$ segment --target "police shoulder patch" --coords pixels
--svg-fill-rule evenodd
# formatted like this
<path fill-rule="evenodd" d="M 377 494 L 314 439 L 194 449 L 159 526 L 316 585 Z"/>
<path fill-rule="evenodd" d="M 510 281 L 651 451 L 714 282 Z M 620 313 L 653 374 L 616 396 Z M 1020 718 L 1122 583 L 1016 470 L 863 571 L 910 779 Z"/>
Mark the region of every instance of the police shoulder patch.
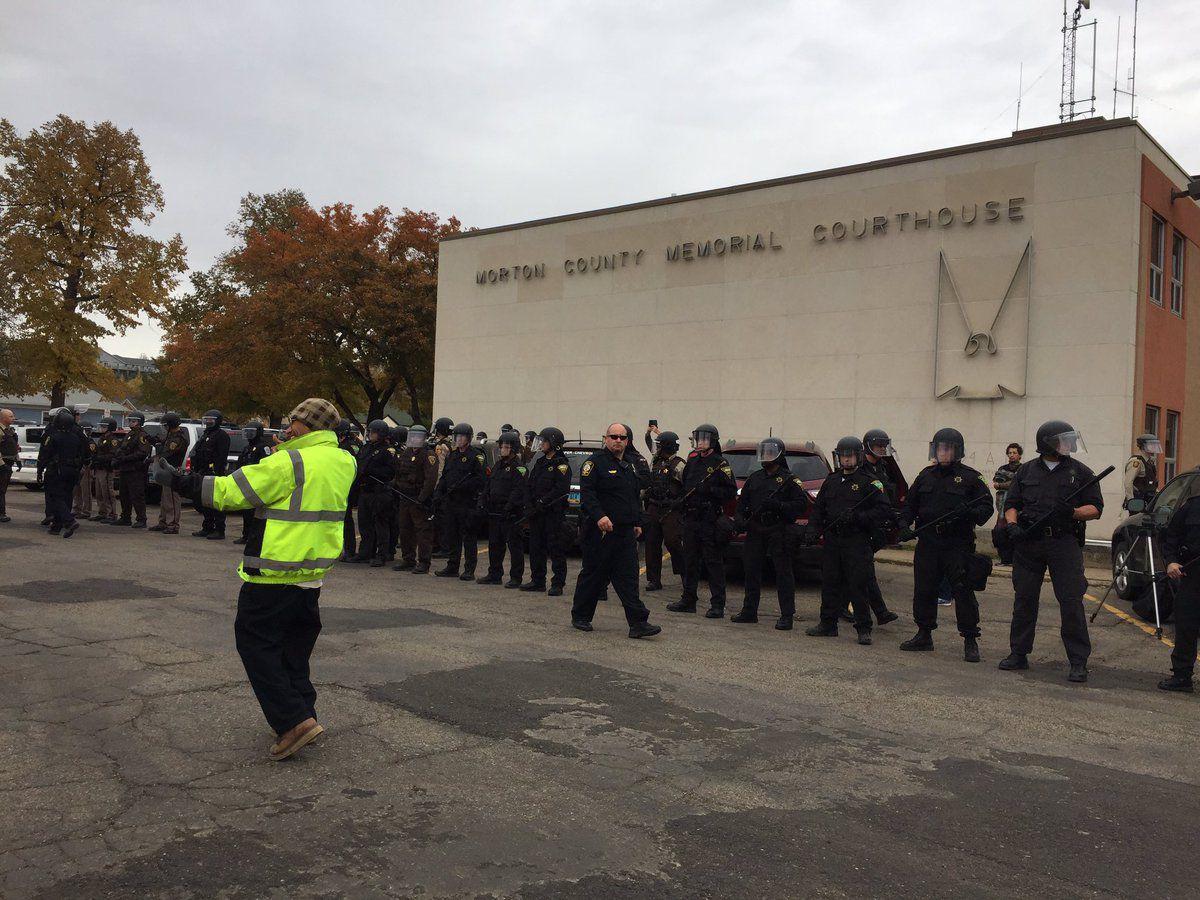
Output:
<path fill-rule="evenodd" d="M 516 470 L 519 474 L 524 475 L 526 474 L 526 466 L 516 466 Z"/>
<path fill-rule="evenodd" d="M 557 466 L 559 472 L 566 475 L 569 471 L 569 465 L 565 463 L 562 463 Z"/>
<path fill-rule="evenodd" d="M 798 486 L 803 487 L 803 482 L 801 478 L 797 477 L 793 477 L 792 481 Z"/>
<path fill-rule="evenodd" d="M 437 458 L 435 454 L 428 454 L 428 461 L 430 464 L 434 464 L 437 462 Z"/>
<path fill-rule="evenodd" d="M 883 484 L 878 480 L 872 480 L 871 484 L 878 490 L 883 491 Z"/>
<path fill-rule="evenodd" d="M 485 455 L 482 453 L 478 453 L 477 452 L 476 457 L 481 463 L 485 462 Z"/>
<path fill-rule="evenodd" d="M 584 464 L 581 471 L 582 476 L 589 476 L 593 468 L 593 464 L 591 460 L 587 460 Z"/>
<path fill-rule="evenodd" d="M 728 475 L 732 475 L 732 470 L 730 464 L 726 461 L 721 462 L 721 468 L 724 473 Z"/>

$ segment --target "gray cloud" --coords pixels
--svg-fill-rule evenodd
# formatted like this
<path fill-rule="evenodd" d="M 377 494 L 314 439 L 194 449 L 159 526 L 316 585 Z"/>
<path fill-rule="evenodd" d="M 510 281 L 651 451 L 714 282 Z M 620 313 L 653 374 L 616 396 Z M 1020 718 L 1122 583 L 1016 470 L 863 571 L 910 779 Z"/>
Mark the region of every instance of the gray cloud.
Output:
<path fill-rule="evenodd" d="M 1031 88 L 1022 103 L 1022 127 L 1057 121 L 1061 14 L 1046 0 L 822 3 L 807 2 L 565 3 L 229 2 L 182 4 L 161 0 L 128 3 L 7 1 L 0 41 L 0 114 L 29 129 L 61 112 L 91 121 L 109 119 L 138 133 L 168 202 L 153 230 L 183 233 L 192 267 L 204 267 L 228 245 L 224 230 L 242 194 L 299 186 L 314 201 L 431 209 L 473 225 L 487 226 L 800 172 L 1007 135 L 1013 129 L 1019 63 Z M 1184 35 L 1190 0 L 1165 0 L 1144 6 L 1138 35 L 1142 123 L 1187 167 L 1200 137 L 1200 58 Z M 1133 0 L 1095 0 L 1100 29 L 1098 112 L 1110 116 L 1116 17 L 1122 15 L 1126 70 Z M 159 335 L 148 327 L 107 343 L 115 352 L 156 352 Z"/>

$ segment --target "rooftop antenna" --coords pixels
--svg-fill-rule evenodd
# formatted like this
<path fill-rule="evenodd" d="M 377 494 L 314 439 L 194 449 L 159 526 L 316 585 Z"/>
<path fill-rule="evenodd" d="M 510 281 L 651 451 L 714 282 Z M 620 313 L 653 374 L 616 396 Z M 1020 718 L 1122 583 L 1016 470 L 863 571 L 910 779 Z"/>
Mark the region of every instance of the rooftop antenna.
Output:
<path fill-rule="evenodd" d="M 1014 128 L 1014 132 L 1019 130 L 1019 125 L 1023 87 L 1023 60 L 1020 64 L 1019 73 L 1019 84 L 1018 97 L 1016 111 L 1016 122 Z"/>
<path fill-rule="evenodd" d="M 1062 78 L 1060 98 L 1060 123 L 1072 122 L 1078 117 L 1095 115 L 1096 40 L 1097 24 L 1095 19 L 1087 23 L 1079 24 L 1084 9 L 1090 10 L 1091 0 L 1074 0 L 1074 9 L 1072 10 L 1072 0 L 1064 0 L 1063 27 L 1063 49 Z M 1092 87 L 1091 97 L 1076 99 L 1076 73 L 1078 32 L 1082 28 L 1091 28 L 1093 32 Z M 1078 109 L 1080 105 L 1090 103 L 1090 108 L 1086 110 Z"/>
<path fill-rule="evenodd" d="M 1118 78 L 1120 55 L 1121 19 L 1119 15 L 1117 25 L 1116 49 L 1114 65 L 1113 109 L 1112 117 L 1115 119 L 1117 115 L 1117 108 L 1119 89 L 1118 82 Z"/>
<path fill-rule="evenodd" d="M 1136 80 L 1136 43 L 1138 12 L 1138 0 L 1134 2 L 1134 14 L 1132 58 L 1132 64 L 1127 73 L 1126 81 L 1127 89 L 1119 89 L 1116 77 L 1114 75 L 1114 101 L 1113 114 L 1115 119 L 1117 107 L 1118 95 L 1128 96 L 1130 100 L 1130 118 L 1136 118 L 1135 100 L 1136 94 L 1135 90 Z M 1118 63 L 1119 61 L 1119 29 L 1118 31 Z"/>

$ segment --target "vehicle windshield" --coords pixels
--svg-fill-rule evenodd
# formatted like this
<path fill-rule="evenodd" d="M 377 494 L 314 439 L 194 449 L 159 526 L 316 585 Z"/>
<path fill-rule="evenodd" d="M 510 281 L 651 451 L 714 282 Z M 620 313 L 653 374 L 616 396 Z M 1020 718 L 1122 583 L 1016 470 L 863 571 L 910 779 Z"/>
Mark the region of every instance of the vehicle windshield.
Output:
<path fill-rule="evenodd" d="M 795 452 L 786 452 L 788 466 L 791 472 L 805 481 L 822 480 L 827 476 L 829 470 L 825 466 L 821 457 L 814 454 Z M 725 457 L 728 461 L 736 478 L 741 481 L 762 467 L 754 450 L 726 451 Z"/>
<path fill-rule="evenodd" d="M 1153 500 L 1151 506 L 1156 511 L 1166 509 L 1160 515 L 1169 516 L 1171 511 L 1175 509 L 1179 503 L 1195 495 L 1200 487 L 1200 478 L 1194 473 L 1189 473 L 1174 479 L 1163 488 Z"/>
<path fill-rule="evenodd" d="M 237 431 L 227 431 L 230 440 L 229 451 L 230 455 L 240 454 L 246 447 L 248 442 L 244 434 L 239 430 Z"/>

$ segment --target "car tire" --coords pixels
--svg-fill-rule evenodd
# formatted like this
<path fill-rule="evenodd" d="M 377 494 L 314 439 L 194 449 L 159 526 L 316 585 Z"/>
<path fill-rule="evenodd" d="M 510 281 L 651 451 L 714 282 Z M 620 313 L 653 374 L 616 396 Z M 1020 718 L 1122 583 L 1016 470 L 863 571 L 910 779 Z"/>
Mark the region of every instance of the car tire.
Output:
<path fill-rule="evenodd" d="M 1129 573 L 1117 574 L 1125 564 L 1129 553 L 1129 546 L 1123 542 L 1113 547 L 1112 558 L 1113 590 L 1121 600 L 1129 602 L 1136 598 L 1144 588 L 1143 578 Z"/>

